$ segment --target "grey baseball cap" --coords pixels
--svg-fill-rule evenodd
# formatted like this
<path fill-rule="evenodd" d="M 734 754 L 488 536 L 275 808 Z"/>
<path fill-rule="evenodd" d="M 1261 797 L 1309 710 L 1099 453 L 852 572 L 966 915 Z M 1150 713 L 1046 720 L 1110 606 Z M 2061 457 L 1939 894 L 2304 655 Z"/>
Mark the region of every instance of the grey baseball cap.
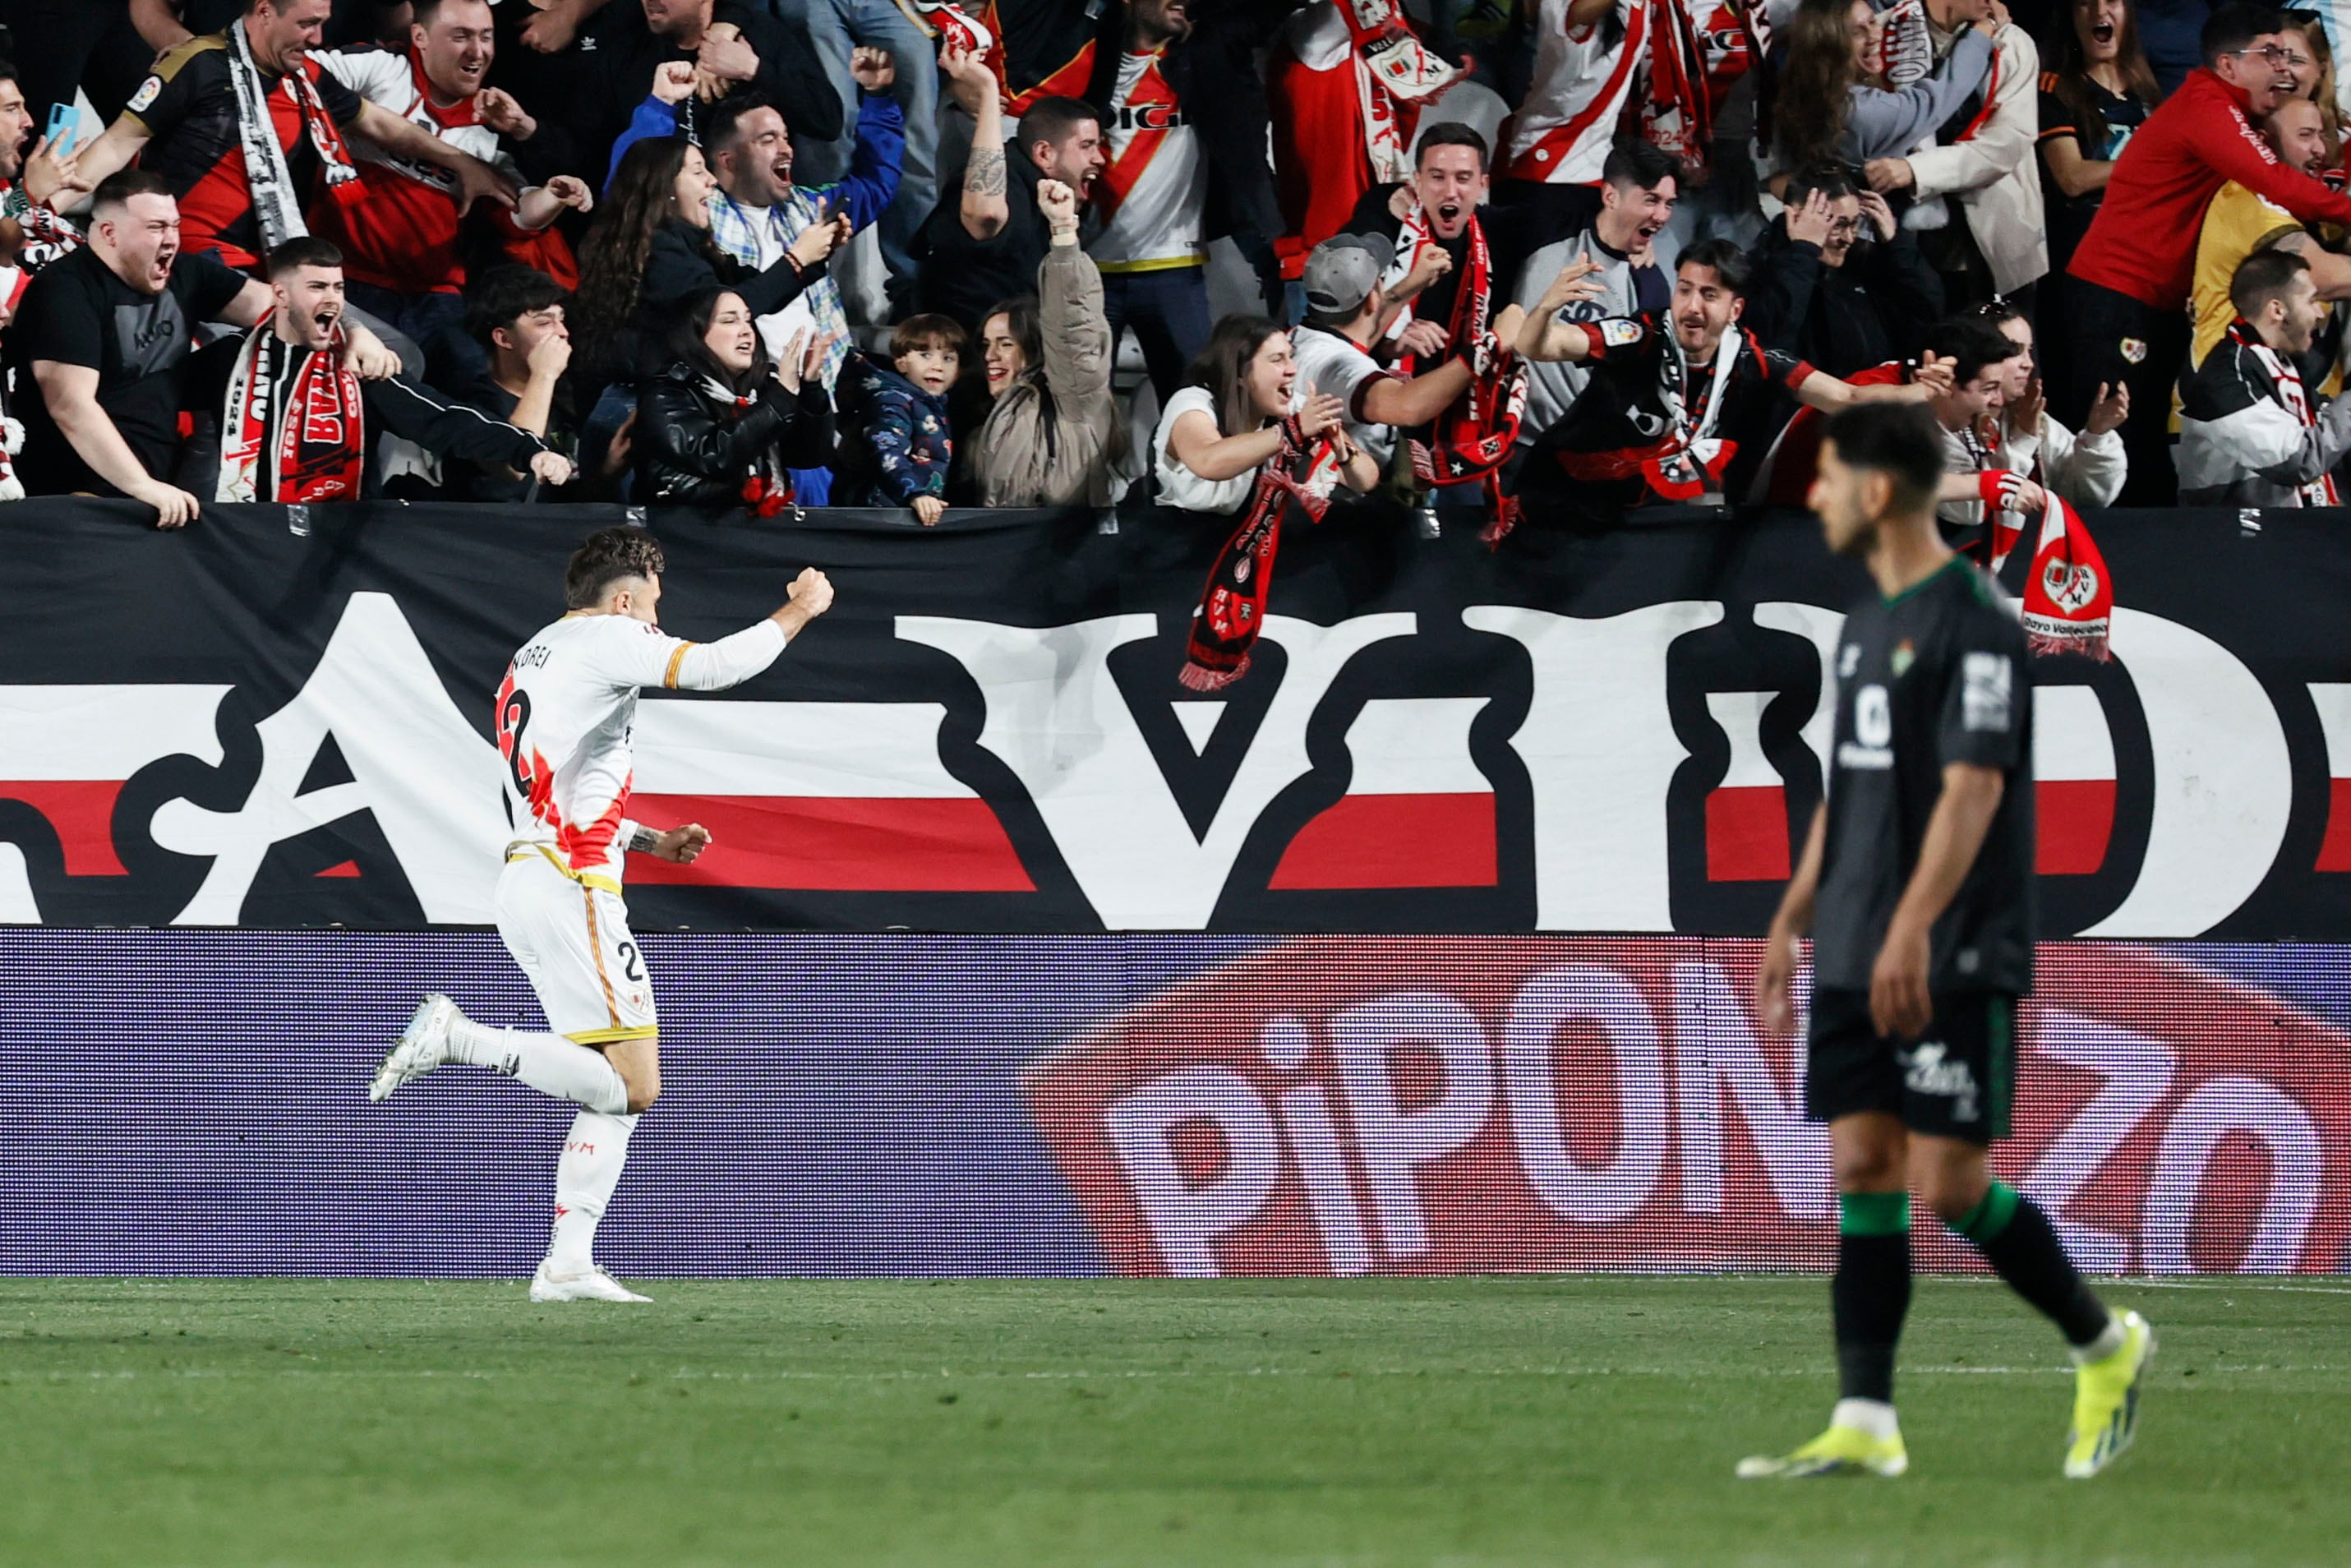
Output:
<path fill-rule="evenodd" d="M 1377 235 L 1341 234 L 1321 243 L 1311 254 L 1303 268 L 1302 281 L 1310 311 L 1327 316 L 1349 316 L 1362 306 L 1393 260 L 1393 246 Z"/>

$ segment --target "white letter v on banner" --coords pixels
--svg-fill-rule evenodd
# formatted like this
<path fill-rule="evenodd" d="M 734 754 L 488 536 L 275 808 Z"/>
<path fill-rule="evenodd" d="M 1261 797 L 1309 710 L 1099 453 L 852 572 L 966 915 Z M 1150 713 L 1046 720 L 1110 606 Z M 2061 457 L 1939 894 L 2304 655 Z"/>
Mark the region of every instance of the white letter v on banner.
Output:
<path fill-rule="evenodd" d="M 899 617 L 898 636 L 946 651 L 963 664 L 983 692 L 987 711 L 979 743 L 1006 763 L 1025 786 L 1073 876 L 1105 925 L 1116 929 L 1200 929 L 1209 921 L 1239 849 L 1267 804 L 1310 768 L 1306 747 L 1307 721 L 1348 659 L 1373 643 L 1415 632 L 1413 614 L 1394 612 L 1353 618 L 1329 628 L 1290 617 L 1269 616 L 1261 632 L 1288 655 L 1279 688 L 1205 836 L 1196 838 L 1109 669 L 1109 655 L 1120 645 L 1155 634 L 1155 615 L 1117 615 L 1058 627 L 1027 628 L 952 618 Z"/>

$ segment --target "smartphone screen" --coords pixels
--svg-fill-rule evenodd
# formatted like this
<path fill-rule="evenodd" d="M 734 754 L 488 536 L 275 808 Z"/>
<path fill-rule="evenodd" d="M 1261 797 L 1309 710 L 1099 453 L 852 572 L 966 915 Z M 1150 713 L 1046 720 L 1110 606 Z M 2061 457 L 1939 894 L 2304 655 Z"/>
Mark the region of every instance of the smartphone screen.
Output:
<path fill-rule="evenodd" d="M 59 103 L 52 106 L 45 134 L 49 141 L 49 155 L 60 158 L 69 152 L 78 130 L 78 115 L 73 105 Z"/>

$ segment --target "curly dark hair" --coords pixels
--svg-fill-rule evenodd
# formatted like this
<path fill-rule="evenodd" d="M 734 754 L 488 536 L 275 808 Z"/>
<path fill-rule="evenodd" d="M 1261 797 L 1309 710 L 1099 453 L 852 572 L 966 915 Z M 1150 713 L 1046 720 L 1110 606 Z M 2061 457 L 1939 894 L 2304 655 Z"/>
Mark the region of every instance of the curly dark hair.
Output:
<path fill-rule="evenodd" d="M 622 155 L 596 222 L 580 249 L 580 284 L 574 295 L 572 327 L 589 362 L 603 374 L 633 373 L 636 367 L 614 363 L 618 348 L 636 309 L 654 231 L 671 214 L 674 186 L 693 144 L 682 136 L 641 139 Z"/>
<path fill-rule="evenodd" d="M 590 610 L 600 602 L 612 584 L 627 578 L 653 578 L 666 569 L 664 552 L 653 536 L 641 528 L 613 527 L 598 530 L 588 537 L 571 557 L 566 568 L 565 583 L 567 609 Z"/>

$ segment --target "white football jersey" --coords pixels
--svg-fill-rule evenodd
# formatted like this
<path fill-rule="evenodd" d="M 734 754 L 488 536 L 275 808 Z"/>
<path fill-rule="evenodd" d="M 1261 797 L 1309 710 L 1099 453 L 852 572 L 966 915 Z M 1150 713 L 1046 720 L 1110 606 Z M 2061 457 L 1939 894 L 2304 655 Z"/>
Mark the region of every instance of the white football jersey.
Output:
<path fill-rule="evenodd" d="M 1102 126 L 1108 163 L 1094 188 L 1093 200 L 1103 217 L 1103 228 L 1087 250 L 1104 272 L 1113 273 L 1194 264 L 1204 260 L 1207 171 L 1198 131 L 1159 70 L 1159 56 L 1129 54 L 1123 58 L 1109 113 Z"/>
<path fill-rule="evenodd" d="M 1503 128 L 1502 177 L 1553 183 L 1597 184 L 1639 69 L 1648 57 L 1651 5 L 1660 0 L 1619 0 L 1612 26 L 1568 27 L 1569 0 L 1542 0 L 1537 23 L 1538 54 L 1526 99 Z"/>
<path fill-rule="evenodd" d="M 539 631 L 515 654 L 498 691 L 496 725 L 516 843 L 543 846 L 577 876 L 597 875 L 618 882 L 632 827 L 624 816 L 632 782 L 632 728 L 641 686 L 714 691 L 735 685 L 767 669 L 786 645 L 782 629 L 770 619 L 710 644 L 693 643 L 625 615 L 574 612 Z"/>

